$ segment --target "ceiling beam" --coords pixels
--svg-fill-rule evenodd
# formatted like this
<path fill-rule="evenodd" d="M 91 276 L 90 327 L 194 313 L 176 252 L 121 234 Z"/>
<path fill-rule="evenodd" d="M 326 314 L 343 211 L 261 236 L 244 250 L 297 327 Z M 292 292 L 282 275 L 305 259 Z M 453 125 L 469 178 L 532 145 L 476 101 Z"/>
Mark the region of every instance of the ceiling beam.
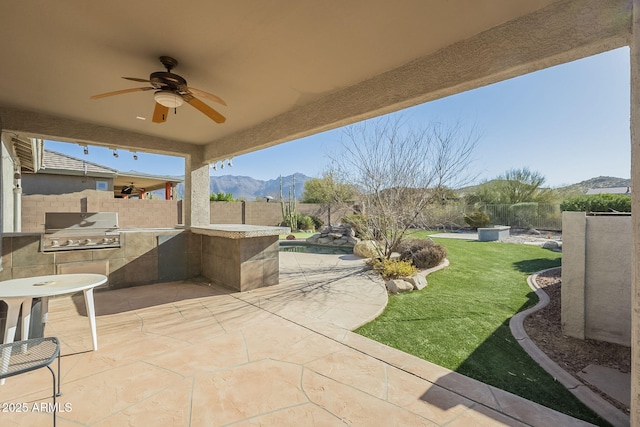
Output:
<path fill-rule="evenodd" d="M 89 123 L 61 117 L 3 106 L 0 106 L 0 116 L 3 126 L 3 133 L 12 133 L 24 138 L 29 137 L 87 145 L 100 146 L 152 153 L 184 157 L 188 155 L 195 155 L 198 159 L 202 157 L 203 146 L 186 143 Z"/>

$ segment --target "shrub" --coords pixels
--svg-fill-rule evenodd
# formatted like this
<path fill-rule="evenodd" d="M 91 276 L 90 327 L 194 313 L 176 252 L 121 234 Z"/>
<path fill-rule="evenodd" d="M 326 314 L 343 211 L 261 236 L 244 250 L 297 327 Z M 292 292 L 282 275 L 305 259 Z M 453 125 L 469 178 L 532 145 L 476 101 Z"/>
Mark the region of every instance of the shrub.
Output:
<path fill-rule="evenodd" d="M 316 230 L 320 230 L 324 224 L 324 221 L 318 217 L 313 215 L 308 216 L 310 217 L 313 222 L 313 228 Z"/>
<path fill-rule="evenodd" d="M 310 230 L 314 229 L 314 222 L 311 217 L 307 216 L 301 216 L 298 220 L 298 225 L 299 229 L 304 230 Z"/>
<path fill-rule="evenodd" d="M 538 216 L 538 203 L 534 202 L 524 202 L 520 203 L 514 204 L 509 207 L 509 211 L 511 212 L 512 220 L 509 225 L 516 227 L 525 228 L 533 228 L 536 220 Z"/>
<path fill-rule="evenodd" d="M 479 210 L 478 210 L 464 216 L 465 222 L 473 229 L 482 228 L 488 226 L 490 222 L 489 216 L 485 213 Z"/>
<path fill-rule="evenodd" d="M 416 267 L 412 265 L 410 261 L 394 259 L 371 259 L 366 262 L 386 280 L 410 276 L 417 272 Z"/>
<path fill-rule="evenodd" d="M 220 192 L 219 193 L 210 195 L 210 201 L 234 201 L 232 193 L 228 193 Z"/>
<path fill-rule="evenodd" d="M 417 269 L 425 269 L 434 267 L 440 264 L 446 258 L 447 252 L 445 247 L 436 243 L 429 239 L 409 239 L 404 241 L 399 245 L 398 250 L 400 254 L 400 259 L 410 261 Z"/>
<path fill-rule="evenodd" d="M 567 199 L 561 203 L 560 207 L 562 211 L 604 212 L 631 212 L 631 199 L 629 195 L 615 194 L 598 194 L 594 195 L 587 195 L 579 196 Z"/>
<path fill-rule="evenodd" d="M 301 221 L 303 221 L 303 215 L 298 212 L 296 212 L 291 216 L 286 216 L 282 223 L 281 222 L 281 226 L 289 227 L 294 231 L 298 229 L 299 229 Z M 293 221 L 293 226 L 292 224 Z"/>

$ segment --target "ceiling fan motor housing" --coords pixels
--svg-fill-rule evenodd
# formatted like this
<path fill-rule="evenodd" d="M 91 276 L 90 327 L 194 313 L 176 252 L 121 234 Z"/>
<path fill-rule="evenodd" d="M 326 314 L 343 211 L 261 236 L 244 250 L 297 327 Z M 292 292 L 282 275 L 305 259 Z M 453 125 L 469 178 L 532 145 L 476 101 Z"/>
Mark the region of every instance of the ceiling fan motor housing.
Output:
<path fill-rule="evenodd" d="M 175 91 L 184 92 L 186 93 L 187 88 L 187 84 L 186 80 L 182 77 L 176 74 L 169 72 L 155 72 L 151 74 L 149 80 L 152 86 L 158 89 L 169 89 Z"/>

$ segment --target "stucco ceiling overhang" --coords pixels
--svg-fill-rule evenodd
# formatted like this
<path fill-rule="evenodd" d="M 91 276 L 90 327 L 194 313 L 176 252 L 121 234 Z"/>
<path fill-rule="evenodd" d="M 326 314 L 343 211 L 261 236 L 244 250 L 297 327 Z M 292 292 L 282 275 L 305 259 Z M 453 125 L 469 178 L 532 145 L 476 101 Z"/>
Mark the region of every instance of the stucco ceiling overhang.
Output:
<path fill-rule="evenodd" d="M 0 5 L 0 118 L 4 130 L 22 135 L 188 156 L 204 163 L 262 148 L 614 48 L 627 44 L 630 22 L 629 0 L 484 0 L 322 1 L 283 0 L 274 2 L 193 0 L 182 3 L 155 0 L 94 2 L 80 0 L 4 2 Z M 151 123 L 152 92 L 139 92 L 90 101 L 93 94 L 139 86 L 121 76 L 147 78 L 151 72 L 163 70 L 157 56 L 172 55 L 181 63 L 173 70 L 187 79 L 189 85 L 213 93 L 227 101 L 228 107 L 210 104 L 228 118 L 225 124 L 216 124 L 188 105 L 180 107 L 164 124 Z"/>

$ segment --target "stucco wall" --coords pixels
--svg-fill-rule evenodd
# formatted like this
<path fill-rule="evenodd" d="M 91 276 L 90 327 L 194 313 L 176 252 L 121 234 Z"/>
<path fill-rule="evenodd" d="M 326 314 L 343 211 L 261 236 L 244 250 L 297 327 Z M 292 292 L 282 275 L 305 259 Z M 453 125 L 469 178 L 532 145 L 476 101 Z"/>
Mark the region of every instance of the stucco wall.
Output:
<path fill-rule="evenodd" d="M 13 192 L 14 182 L 13 176 L 14 172 L 14 164 L 3 142 L 1 145 L 2 155 L 2 164 L 1 171 L 2 175 L 1 179 L 2 193 L 0 197 L 2 197 L 2 228 L 3 232 L 9 232 L 14 231 L 14 216 L 13 212 L 14 208 L 14 190 Z"/>
<path fill-rule="evenodd" d="M 632 239 L 630 215 L 587 215 L 583 212 L 563 212 L 562 304 L 562 320 L 563 332 L 567 335 L 583 339 L 587 338 L 631 346 L 631 295 L 632 273 Z"/>
<path fill-rule="evenodd" d="M 102 181 L 107 183 L 107 192 L 111 198 L 113 195 L 113 178 L 99 178 L 88 176 L 76 176 L 45 174 L 37 174 L 23 173 L 22 178 L 23 195 L 56 195 L 80 192 L 84 190 L 96 190 L 96 181 Z"/>

